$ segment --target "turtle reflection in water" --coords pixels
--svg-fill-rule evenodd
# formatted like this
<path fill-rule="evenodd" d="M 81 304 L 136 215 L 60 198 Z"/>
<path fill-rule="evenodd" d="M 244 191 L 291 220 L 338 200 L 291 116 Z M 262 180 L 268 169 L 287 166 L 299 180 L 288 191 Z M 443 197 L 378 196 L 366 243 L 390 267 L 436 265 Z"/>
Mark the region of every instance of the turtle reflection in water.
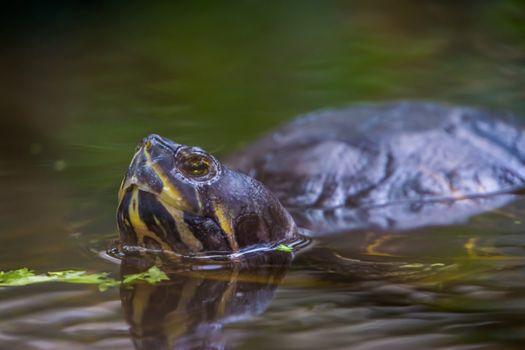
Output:
<path fill-rule="evenodd" d="M 238 269 L 228 269 L 192 271 L 183 268 L 163 267 L 171 280 L 154 285 L 145 284 L 137 284 L 131 287 L 121 287 L 121 299 L 125 315 L 129 325 L 134 344 L 137 349 L 223 349 L 226 341 L 222 331 L 222 325 L 230 322 L 249 319 L 265 311 L 272 299 L 274 291 L 284 275 L 290 259 L 286 259 L 277 264 L 245 267 Z M 131 258 L 125 258 L 122 265 L 122 273 L 127 274 L 143 271 L 143 261 Z"/>
<path fill-rule="evenodd" d="M 118 215 L 121 251 L 126 255 L 156 252 L 158 257 L 181 262 L 194 258 L 219 259 L 223 261 L 243 261 L 248 256 L 258 256 L 280 244 L 294 244 L 301 241 L 304 234 L 310 237 L 352 237 L 364 232 L 382 232 L 388 235 L 401 232 L 415 233 L 424 227 L 450 225 L 464 222 L 473 216 L 505 205 L 520 195 L 525 181 L 525 132 L 509 119 L 476 109 L 415 102 L 395 103 L 357 106 L 338 110 L 324 110 L 301 117 L 257 141 L 228 159 L 224 165 L 203 149 L 178 144 L 156 135 L 147 136 L 138 148 L 120 188 Z M 381 244 L 388 246 L 388 240 L 364 242 L 364 249 L 370 253 L 381 253 Z M 254 265 L 248 261 L 243 266 Z"/>

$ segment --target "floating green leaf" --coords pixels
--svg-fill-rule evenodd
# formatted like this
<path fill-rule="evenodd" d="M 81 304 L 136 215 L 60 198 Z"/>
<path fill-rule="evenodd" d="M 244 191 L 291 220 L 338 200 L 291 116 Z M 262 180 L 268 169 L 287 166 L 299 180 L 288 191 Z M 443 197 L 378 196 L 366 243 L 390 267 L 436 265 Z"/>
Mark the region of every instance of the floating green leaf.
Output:
<path fill-rule="evenodd" d="M 161 270 L 157 266 L 153 266 L 146 271 L 141 273 L 128 275 L 124 276 L 122 283 L 127 285 L 135 283 L 144 281 L 151 284 L 159 283 L 161 281 L 165 280 L 169 280 L 168 276 Z"/>
<path fill-rule="evenodd" d="M 75 284 L 89 284 L 98 285 L 99 291 L 104 291 L 111 287 L 117 286 L 121 284 L 130 285 L 137 283 L 144 282 L 154 284 L 164 280 L 169 280 L 168 276 L 161 270 L 158 267 L 154 266 L 144 272 L 135 274 L 125 275 L 122 282 L 107 276 L 110 274 L 105 272 L 99 273 L 89 273 L 79 270 L 70 270 L 50 272 L 46 274 L 35 274 L 34 271 L 24 268 L 16 270 L 4 272 L 0 272 L 0 287 L 13 286 L 22 286 L 39 283 L 52 282 L 59 282 Z"/>
<path fill-rule="evenodd" d="M 288 245 L 283 244 L 279 244 L 275 249 L 275 250 L 289 253 L 293 252 L 293 247 L 292 247 Z"/>
<path fill-rule="evenodd" d="M 37 283 L 47 282 L 51 280 L 55 280 L 57 278 L 53 277 L 44 275 L 35 275 L 34 272 L 26 268 L 21 269 L 12 271 L 4 272 L 0 272 L 0 286 L 20 286 Z"/>

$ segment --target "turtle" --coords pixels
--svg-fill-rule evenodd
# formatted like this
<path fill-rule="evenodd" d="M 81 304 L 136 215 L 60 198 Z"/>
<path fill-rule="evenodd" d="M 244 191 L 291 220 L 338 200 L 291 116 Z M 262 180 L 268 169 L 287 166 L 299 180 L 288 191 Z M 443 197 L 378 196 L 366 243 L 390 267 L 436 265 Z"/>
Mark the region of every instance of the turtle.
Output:
<path fill-rule="evenodd" d="M 206 257 L 225 256 L 229 259 L 241 256 L 246 252 L 298 244 L 308 237 L 323 237 L 338 234 L 348 235 L 369 230 L 376 232 L 409 232 L 425 227 L 452 225 L 466 221 L 476 215 L 508 204 L 522 193 L 525 182 L 525 131 L 512 114 L 492 112 L 479 108 L 420 101 L 396 101 L 392 102 L 358 104 L 332 109 L 325 109 L 300 116 L 220 161 L 202 148 L 180 144 L 157 135 L 148 135 L 138 146 L 120 188 L 117 215 L 121 249 L 126 252 L 145 250 L 167 253 L 179 257 Z"/>
<path fill-rule="evenodd" d="M 194 271 L 170 271 L 163 267 L 169 279 L 158 284 L 141 283 L 121 288 L 120 297 L 124 316 L 130 327 L 130 334 L 136 349 L 227 349 L 223 332 L 224 325 L 241 320 L 251 319 L 263 313 L 271 304 L 275 291 L 287 272 L 287 265 L 271 264 L 272 265 L 252 264 L 239 269 L 218 269 Z M 123 259 L 121 266 L 121 274 L 144 272 L 141 266 L 145 260 L 131 257 Z"/>

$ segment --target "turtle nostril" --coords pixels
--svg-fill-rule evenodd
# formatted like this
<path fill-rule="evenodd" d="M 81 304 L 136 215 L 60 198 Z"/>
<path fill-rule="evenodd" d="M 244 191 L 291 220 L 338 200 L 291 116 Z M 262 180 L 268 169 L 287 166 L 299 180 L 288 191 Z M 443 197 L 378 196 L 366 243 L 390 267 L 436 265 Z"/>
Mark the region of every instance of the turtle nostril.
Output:
<path fill-rule="evenodd" d="M 141 143 L 138 147 L 144 147 L 145 150 L 148 151 L 155 145 L 161 143 L 162 143 L 162 138 L 159 136 L 155 134 L 151 134 L 144 138 Z"/>
<path fill-rule="evenodd" d="M 143 145 L 144 144 L 148 142 L 153 142 L 153 143 L 161 141 L 162 139 L 159 135 L 155 134 L 151 134 L 147 136 L 142 140 Z"/>
<path fill-rule="evenodd" d="M 158 152 L 163 153 L 167 152 L 172 155 L 173 155 L 181 145 L 177 144 L 170 140 L 164 138 L 156 134 L 151 134 L 143 138 L 137 149 L 137 151 L 142 148 L 145 152 Z"/>

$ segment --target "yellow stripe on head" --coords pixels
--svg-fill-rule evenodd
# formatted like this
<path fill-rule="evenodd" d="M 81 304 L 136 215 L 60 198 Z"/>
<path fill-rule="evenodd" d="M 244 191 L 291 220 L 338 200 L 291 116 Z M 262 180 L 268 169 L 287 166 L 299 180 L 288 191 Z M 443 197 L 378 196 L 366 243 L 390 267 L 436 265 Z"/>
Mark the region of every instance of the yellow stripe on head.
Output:
<path fill-rule="evenodd" d="M 227 212 L 227 209 L 220 204 L 215 202 L 214 209 L 215 215 L 223 232 L 226 234 L 228 242 L 230 246 L 233 251 L 238 251 L 239 247 L 235 237 L 231 219 Z"/>
<path fill-rule="evenodd" d="M 125 193 L 124 186 L 127 179 L 125 176 L 121 182 L 118 193 L 118 200 L 119 204 L 121 202 L 123 198 Z"/>
<path fill-rule="evenodd" d="M 118 195 L 118 201 L 121 202 L 126 190 L 125 186 L 128 179 L 128 178 L 127 174 L 122 181 L 119 188 Z M 133 165 L 136 159 L 139 152 L 136 152 L 133 156 L 132 160 L 131 160 L 130 164 Z"/>
<path fill-rule="evenodd" d="M 176 187 L 172 185 L 172 183 L 164 172 L 162 168 L 152 160 L 150 153 L 147 150 L 144 146 L 143 152 L 149 166 L 153 170 L 160 180 L 162 184 L 162 188 L 159 197 L 163 202 L 178 209 L 189 212 L 193 212 L 195 210 L 188 203 L 185 198 Z"/>
<path fill-rule="evenodd" d="M 162 201 L 158 202 L 168 211 L 174 220 L 176 225 L 177 230 L 182 241 L 187 247 L 191 248 L 191 250 L 195 252 L 202 251 L 203 247 L 201 242 L 195 237 L 193 233 L 188 227 L 184 221 L 184 213 L 181 211 L 165 205 Z"/>
<path fill-rule="evenodd" d="M 144 247 L 146 242 L 144 242 L 146 237 L 150 238 L 159 244 L 162 249 L 170 251 L 172 249 L 168 244 L 158 237 L 155 233 L 150 231 L 148 227 L 142 220 L 139 213 L 139 190 L 136 188 L 134 188 L 128 210 L 129 213 L 130 223 L 136 235 L 138 245 Z"/>

